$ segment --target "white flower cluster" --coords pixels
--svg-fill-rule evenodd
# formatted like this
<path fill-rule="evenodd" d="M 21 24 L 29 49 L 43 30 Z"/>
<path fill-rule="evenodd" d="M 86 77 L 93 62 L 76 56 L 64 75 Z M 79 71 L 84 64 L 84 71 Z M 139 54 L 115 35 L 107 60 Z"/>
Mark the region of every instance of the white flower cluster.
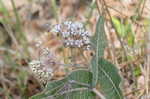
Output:
<path fill-rule="evenodd" d="M 87 31 L 85 29 L 82 23 L 78 22 L 66 21 L 61 24 L 59 24 L 55 25 L 53 30 L 51 31 L 57 33 L 58 33 L 62 36 L 63 40 L 65 46 L 70 47 L 74 47 L 83 48 L 87 50 L 90 49 L 91 46 L 89 37 L 90 37 L 90 33 Z"/>
<path fill-rule="evenodd" d="M 53 74 L 52 71 L 53 70 L 49 68 L 48 70 L 42 67 L 41 62 L 37 60 L 33 60 L 30 64 L 30 67 L 31 69 L 34 73 L 39 79 L 40 81 L 44 82 L 51 78 Z M 50 77 L 50 78 L 49 79 L 49 77 Z"/>
<path fill-rule="evenodd" d="M 41 54 L 40 60 L 33 60 L 32 63 L 31 61 L 29 65 L 32 71 L 35 75 L 42 83 L 46 83 L 48 81 L 52 78 L 53 74 L 54 71 L 52 67 L 53 67 L 54 64 L 55 66 L 55 60 L 51 53 L 47 50 L 49 49 L 43 49 L 42 53 Z"/>
<path fill-rule="evenodd" d="M 45 83 L 49 80 L 50 80 L 53 75 L 53 70 L 50 68 L 44 68 L 41 64 L 41 62 L 37 60 L 33 60 L 30 64 L 30 67 L 32 71 L 36 76 L 36 78 L 37 76 L 39 80 L 43 83 Z"/>

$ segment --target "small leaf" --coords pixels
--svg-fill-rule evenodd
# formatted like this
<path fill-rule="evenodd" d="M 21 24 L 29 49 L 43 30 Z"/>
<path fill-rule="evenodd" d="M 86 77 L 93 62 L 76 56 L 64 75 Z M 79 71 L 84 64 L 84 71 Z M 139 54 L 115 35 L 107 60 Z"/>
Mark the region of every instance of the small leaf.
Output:
<path fill-rule="evenodd" d="M 124 24 L 121 23 L 116 17 L 112 17 L 112 20 L 114 27 L 119 35 L 122 37 L 125 37 L 127 34 L 125 30 L 125 28 Z"/>
<path fill-rule="evenodd" d="M 91 41 L 93 45 L 96 50 L 96 56 L 92 59 L 91 63 L 92 67 L 91 70 L 92 68 L 93 78 L 93 85 L 94 87 L 97 83 L 98 77 L 98 61 L 99 57 L 102 57 L 104 53 L 104 50 L 107 44 L 106 36 L 104 28 L 104 17 L 102 16 L 100 16 L 96 26 L 96 31 L 95 35 L 91 40 Z"/>
<path fill-rule="evenodd" d="M 137 77 L 140 76 L 142 72 L 141 73 L 141 68 L 140 67 L 136 67 L 134 70 L 133 74 Z"/>
<path fill-rule="evenodd" d="M 134 33 L 132 29 L 132 27 L 130 23 L 126 22 L 126 28 L 125 26 L 126 30 L 127 36 L 126 34 L 127 41 L 129 46 L 133 46 L 134 44 L 135 37 Z"/>
<path fill-rule="evenodd" d="M 119 74 L 118 75 L 118 71 L 114 65 L 107 61 L 101 58 L 99 61 L 99 65 L 100 65 L 98 69 L 99 70 L 98 83 L 99 83 L 101 92 L 103 92 L 104 96 L 105 94 L 106 99 L 123 99 L 123 97 L 122 92 L 120 88 L 121 78 Z"/>
<path fill-rule="evenodd" d="M 145 18 L 143 24 L 149 28 L 148 26 L 150 25 L 150 18 Z"/>

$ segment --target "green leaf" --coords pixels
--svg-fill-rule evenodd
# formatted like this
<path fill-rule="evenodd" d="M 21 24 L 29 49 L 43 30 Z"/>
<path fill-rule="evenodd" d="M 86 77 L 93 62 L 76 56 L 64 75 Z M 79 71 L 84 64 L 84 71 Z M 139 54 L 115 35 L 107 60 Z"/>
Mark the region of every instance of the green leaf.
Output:
<path fill-rule="evenodd" d="M 140 76 L 142 72 L 141 73 L 141 68 L 139 66 L 135 68 L 133 73 L 136 77 Z"/>
<path fill-rule="evenodd" d="M 29 98 L 30 99 L 44 99 L 49 96 L 43 92 L 41 93 L 40 93 Z"/>
<path fill-rule="evenodd" d="M 123 99 L 123 97 L 122 92 L 120 88 L 121 78 L 119 74 L 118 75 L 118 71 L 117 69 L 114 65 L 107 61 L 101 58 L 99 61 L 99 65 L 100 65 L 98 69 L 99 70 L 98 79 L 98 84 L 100 85 L 100 89 L 103 94 L 105 95 L 106 99 Z"/>
<path fill-rule="evenodd" d="M 119 35 L 122 37 L 125 37 L 127 34 L 125 30 L 125 28 L 124 24 L 121 23 L 116 17 L 112 17 L 112 20 L 114 27 Z"/>
<path fill-rule="evenodd" d="M 63 80 L 53 81 L 51 82 L 46 85 L 46 87 L 43 92 L 40 93 L 31 97 L 30 99 L 42 99 L 47 97 L 51 95 L 52 94 L 56 93 L 58 89 L 59 90 L 62 86 L 63 87 L 66 81 L 66 79 L 61 79 Z"/>
<path fill-rule="evenodd" d="M 92 81 L 92 73 L 87 70 L 77 70 L 73 72 L 66 78 L 69 80 L 67 81 L 72 80 L 82 83 L 89 84 L 90 85 Z"/>
<path fill-rule="evenodd" d="M 6 16 L 9 16 L 9 12 L 5 5 L 4 4 L 2 0 L 0 0 L 0 12 Z"/>
<path fill-rule="evenodd" d="M 94 36 L 92 37 L 91 41 L 93 45 L 93 46 L 96 50 L 97 54 L 97 56 L 102 57 L 104 53 L 104 50 L 107 44 L 107 41 L 104 27 L 104 23 L 105 21 L 103 16 L 100 16 L 97 23 L 96 28 L 96 32 Z"/>
<path fill-rule="evenodd" d="M 63 79 L 58 81 L 55 81 L 48 83 L 44 91 L 41 93 L 31 97 L 31 99 L 49 99 L 50 97 L 54 97 L 51 99 L 95 99 L 95 94 L 88 89 L 88 88 L 92 82 L 92 73 L 86 70 L 79 70 L 72 72 L 72 73 Z M 65 90 L 67 89 L 63 86 L 69 85 L 70 83 L 68 82 L 72 81 L 71 82 L 73 81 L 74 83 L 71 83 L 71 88 L 72 89 Z M 76 91 L 77 87 L 78 89 L 80 88 L 85 90 L 80 90 Z M 70 91 L 71 90 L 73 91 Z"/>
<path fill-rule="evenodd" d="M 149 28 L 148 26 L 150 25 L 150 18 L 145 18 L 143 24 Z"/>
<path fill-rule="evenodd" d="M 91 41 L 93 45 L 96 50 L 96 56 L 92 59 L 91 64 L 92 66 L 91 70 L 92 68 L 93 78 L 93 85 L 94 87 L 97 83 L 98 77 L 98 61 L 99 57 L 102 57 L 104 53 L 104 50 L 107 44 L 106 33 L 105 35 L 104 25 L 104 21 L 105 21 L 103 16 L 100 16 L 96 26 L 96 31 L 95 35 L 91 40 Z"/>
<path fill-rule="evenodd" d="M 116 17 L 112 17 L 112 20 L 114 27 L 119 35 L 123 38 L 125 38 L 127 41 L 128 45 L 133 46 L 134 45 L 134 41 L 135 37 L 134 33 L 132 29 L 132 27 L 128 20 L 125 21 L 125 24 L 122 24 Z"/>
<path fill-rule="evenodd" d="M 130 23 L 126 22 L 126 27 L 125 25 L 127 36 L 126 34 L 127 41 L 129 46 L 133 46 L 134 44 L 135 37 L 134 32 L 133 33 L 132 27 Z"/>
<path fill-rule="evenodd" d="M 92 80 L 92 73 L 88 71 L 84 70 L 78 70 L 73 72 L 67 77 L 68 81 L 72 81 L 71 80 L 78 82 L 77 83 L 72 85 L 73 89 L 79 88 L 83 89 L 82 88 L 84 89 L 85 87 L 86 85 L 91 86 Z M 82 90 L 74 91 L 61 95 L 57 96 L 56 99 L 95 99 L 95 94 L 92 92 L 87 88 L 86 90 Z M 85 83 L 85 86 L 84 85 Z"/>
<path fill-rule="evenodd" d="M 56 97 L 56 99 L 96 99 L 95 96 L 95 94 L 88 90 L 80 90 L 82 91 L 78 91 L 70 92 L 70 93 L 59 96 Z"/>
<path fill-rule="evenodd" d="M 52 90 L 58 88 L 59 86 L 63 86 L 64 84 L 64 82 L 65 84 L 67 80 L 65 79 L 61 79 L 63 80 L 58 80 L 50 82 L 46 85 L 46 89 L 44 90 Z"/>

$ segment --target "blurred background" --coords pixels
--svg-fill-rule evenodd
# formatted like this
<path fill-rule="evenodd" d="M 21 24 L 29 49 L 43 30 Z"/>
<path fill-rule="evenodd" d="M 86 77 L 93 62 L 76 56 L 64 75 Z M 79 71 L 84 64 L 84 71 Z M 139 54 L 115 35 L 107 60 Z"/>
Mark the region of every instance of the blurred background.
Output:
<path fill-rule="evenodd" d="M 39 58 L 38 51 L 35 46 L 39 40 L 44 42 L 44 46 L 48 47 L 51 49 L 55 50 L 59 57 L 60 46 L 60 42 L 56 38 L 52 36 L 48 36 L 49 30 L 51 30 L 53 25 L 60 23 L 66 20 L 70 20 L 82 22 L 88 30 L 94 34 L 97 20 L 100 15 L 104 16 L 106 21 L 105 28 L 106 33 L 108 42 L 108 45 L 105 51 L 105 55 L 104 57 L 117 66 L 123 79 L 123 87 L 122 87 L 124 95 L 127 99 L 139 99 L 150 91 L 150 66 L 150 44 L 150 32 L 149 28 L 150 20 L 150 7 L 147 5 L 150 4 L 150 0 L 0 0 L 0 99 L 27 99 L 31 96 L 42 91 L 41 85 L 38 80 L 32 73 L 28 65 L 31 60 Z M 65 75 L 62 70 L 52 79 L 58 79 Z"/>

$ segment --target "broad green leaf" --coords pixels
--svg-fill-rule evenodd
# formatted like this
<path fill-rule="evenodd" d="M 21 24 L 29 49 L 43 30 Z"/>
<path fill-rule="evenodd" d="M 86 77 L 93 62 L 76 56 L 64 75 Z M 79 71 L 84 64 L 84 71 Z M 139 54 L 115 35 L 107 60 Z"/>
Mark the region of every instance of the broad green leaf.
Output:
<path fill-rule="evenodd" d="M 91 62 L 92 67 L 91 70 L 92 68 L 93 78 L 92 85 L 93 87 L 96 86 L 98 79 L 98 71 L 99 73 L 98 69 L 99 63 L 98 65 L 98 60 L 97 59 L 99 58 L 94 57 Z"/>
<path fill-rule="evenodd" d="M 104 27 L 104 23 L 105 21 L 103 16 L 100 16 L 97 23 L 96 28 L 96 32 L 94 36 L 92 37 L 91 41 L 93 45 L 93 46 L 96 50 L 97 56 L 102 57 L 104 53 L 104 50 L 107 44 L 107 41 Z"/>
<path fill-rule="evenodd" d="M 30 99 L 42 99 L 47 97 L 51 95 L 52 94 L 53 94 L 62 87 L 63 87 L 66 81 L 66 79 L 61 79 L 63 80 L 53 81 L 51 82 L 46 85 L 46 87 L 43 92 L 40 93 L 31 97 Z"/>
<path fill-rule="evenodd" d="M 103 16 L 100 16 L 96 26 L 96 31 L 95 35 L 91 40 L 92 43 L 96 51 L 96 55 L 95 56 L 92 60 L 91 63 L 92 67 L 91 70 L 92 68 L 93 78 L 93 86 L 95 86 L 97 82 L 98 78 L 98 61 L 99 57 L 102 57 L 104 53 L 104 50 L 107 44 L 106 36 L 104 28 L 104 21 L 105 21 Z"/>
<path fill-rule="evenodd" d="M 56 99 L 96 99 L 95 96 L 95 94 L 88 90 L 82 90 L 80 91 L 74 91 L 67 94 L 61 95 L 62 96 L 57 96 Z"/>
<path fill-rule="evenodd" d="M 71 80 L 77 81 L 81 83 L 89 84 L 90 85 L 92 81 L 92 73 L 86 70 L 77 70 L 73 72 L 67 77 L 68 81 Z"/>
<path fill-rule="evenodd" d="M 63 84 L 66 83 L 67 80 L 65 79 L 61 79 L 63 80 L 58 80 L 50 82 L 46 85 L 46 89 L 44 90 L 51 90 L 55 89 L 60 86 L 61 86 L 65 85 Z"/>
<path fill-rule="evenodd" d="M 84 84 L 87 85 L 91 86 L 92 80 L 92 73 L 88 71 L 84 70 L 78 70 L 73 72 L 67 77 L 68 81 L 71 81 L 72 80 L 77 82 L 77 84 L 74 84 L 72 85 L 73 89 L 79 88 L 83 89 L 81 88 L 85 88 L 84 86 Z M 87 90 L 74 91 L 61 95 L 57 96 L 56 99 L 95 99 L 95 94 L 91 92 L 91 91 L 87 89 Z M 83 86 L 81 85 L 80 84 L 80 83 L 83 84 Z"/>
<path fill-rule="evenodd" d="M 100 89 L 103 94 L 105 95 L 106 99 L 123 99 L 123 97 L 122 92 L 120 88 L 121 78 L 116 67 L 114 65 L 107 61 L 101 58 L 99 61 L 99 65 L 100 65 L 98 69 L 99 70 L 98 83 L 100 85 Z"/>
<path fill-rule="evenodd" d="M 48 83 L 44 91 L 41 93 L 37 95 L 31 97 L 31 99 L 50 99 L 48 98 L 57 99 L 95 99 L 95 94 L 91 92 L 88 88 L 92 82 L 92 73 L 86 70 L 79 70 L 72 72 L 72 73 L 63 79 L 64 80 L 55 81 Z M 66 89 L 65 86 L 71 84 L 71 89 Z M 77 90 L 74 89 L 79 88 L 83 89 L 86 88 L 85 90 L 80 90 L 76 91 Z M 69 83 L 70 81 L 74 81 L 74 83 Z M 75 90 L 75 91 L 69 91 L 71 90 Z M 67 93 L 62 93 L 65 92 Z"/>
<path fill-rule="evenodd" d="M 29 98 L 32 99 L 44 99 L 49 96 L 44 92 L 40 93 Z"/>

